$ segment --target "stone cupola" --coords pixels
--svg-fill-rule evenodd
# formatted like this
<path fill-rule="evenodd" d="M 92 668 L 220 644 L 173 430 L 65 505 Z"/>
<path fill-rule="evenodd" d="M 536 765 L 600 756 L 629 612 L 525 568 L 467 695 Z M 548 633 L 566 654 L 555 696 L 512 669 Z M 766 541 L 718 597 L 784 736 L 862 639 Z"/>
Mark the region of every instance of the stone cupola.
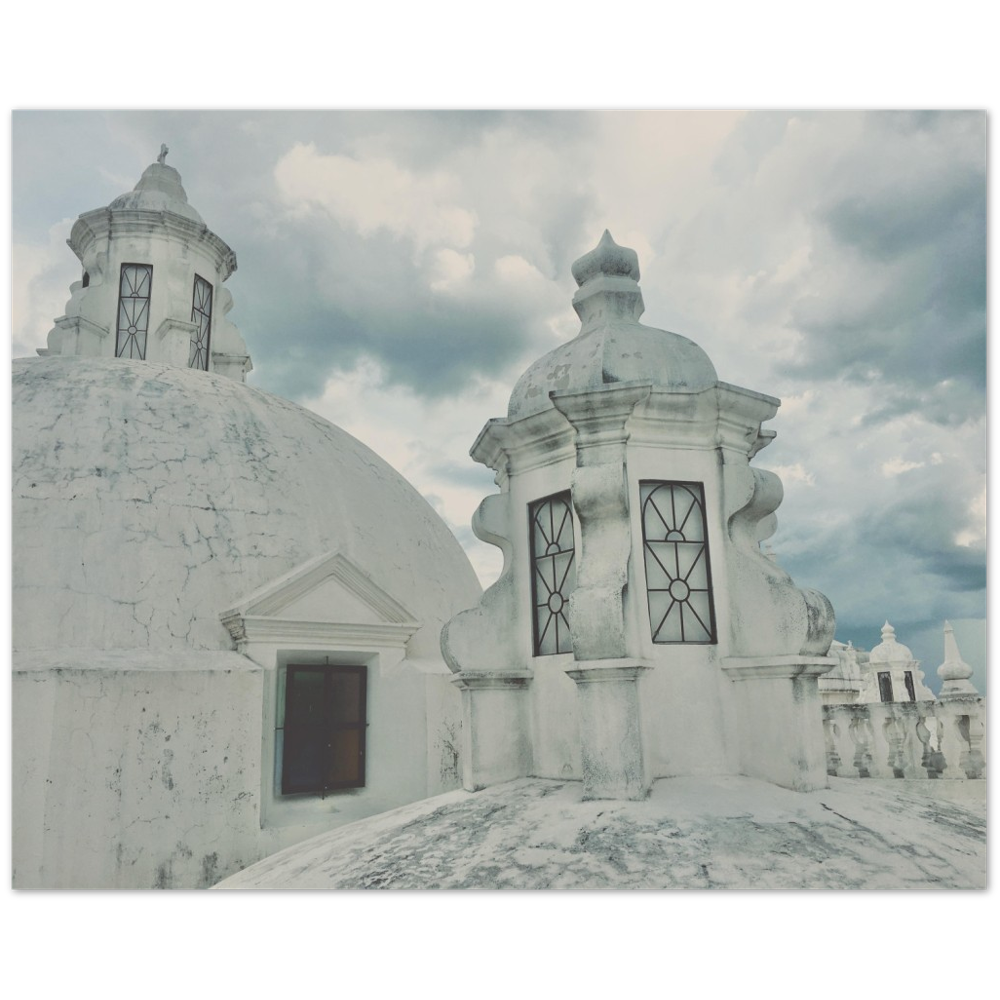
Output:
<path fill-rule="evenodd" d="M 159 158 L 147 168 L 133 190 L 114 199 L 107 207 L 85 212 L 74 223 L 68 244 L 84 266 L 81 281 L 73 283 L 65 315 L 55 320 L 45 348 L 38 351 L 42 356 L 71 355 L 151 361 L 211 371 L 242 381 L 253 367 L 242 336 L 227 317 L 234 300 L 223 284 L 237 267 L 234 251 L 206 226 L 199 213 L 189 204 L 178 171 L 166 164 L 167 146 L 162 146 Z"/>
<path fill-rule="evenodd" d="M 894 627 L 886 620 L 881 630 L 882 641 L 872 649 L 869 655 L 864 687 L 859 700 L 865 702 L 934 701 L 934 694 L 924 683 L 924 674 L 909 648 L 897 640 Z"/>
<path fill-rule="evenodd" d="M 720 381 L 707 354 L 686 337 L 640 324 L 643 307 L 637 256 L 605 233 L 595 249 L 573 264 L 580 333 L 530 366 L 513 389 L 507 417 L 489 420 L 472 447 L 471 456 L 495 471 L 500 492 L 484 499 L 472 521 L 476 535 L 504 551 L 504 571 L 476 607 L 453 618 L 442 634 L 442 649 L 464 696 L 464 784 L 470 790 L 524 775 L 582 779 L 587 798 L 642 798 L 655 778 L 679 775 L 743 773 L 802 790 L 826 783 L 817 677 L 832 667 L 833 610 L 824 595 L 800 588 L 759 546 L 774 532 L 782 491 L 778 477 L 749 462 L 775 435 L 761 426 L 778 412 L 779 400 Z"/>

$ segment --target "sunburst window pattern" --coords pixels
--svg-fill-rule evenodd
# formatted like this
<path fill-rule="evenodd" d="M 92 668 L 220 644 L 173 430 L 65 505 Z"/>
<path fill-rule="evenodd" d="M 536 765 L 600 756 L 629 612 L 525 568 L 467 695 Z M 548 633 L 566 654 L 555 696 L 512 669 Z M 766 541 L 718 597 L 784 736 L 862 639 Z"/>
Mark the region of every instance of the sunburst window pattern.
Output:
<path fill-rule="evenodd" d="M 117 326 L 116 357 L 145 360 L 149 319 L 149 309 L 153 266 L 140 264 L 123 264 L 121 268 L 120 290 Z"/>
<path fill-rule="evenodd" d="M 716 638 L 703 487 L 700 483 L 672 482 L 640 482 L 640 488 L 645 572 L 652 639 L 656 643 L 714 643 Z"/>
<path fill-rule="evenodd" d="M 570 494 L 566 492 L 534 502 L 529 506 L 534 634 L 534 656 L 573 652 L 567 613 L 567 603 L 576 583 L 574 552 L 574 533 Z"/>
<path fill-rule="evenodd" d="M 211 325 L 213 289 L 211 284 L 199 276 L 195 274 L 191 321 L 196 327 L 190 343 L 189 367 L 208 371 L 209 348 Z"/>

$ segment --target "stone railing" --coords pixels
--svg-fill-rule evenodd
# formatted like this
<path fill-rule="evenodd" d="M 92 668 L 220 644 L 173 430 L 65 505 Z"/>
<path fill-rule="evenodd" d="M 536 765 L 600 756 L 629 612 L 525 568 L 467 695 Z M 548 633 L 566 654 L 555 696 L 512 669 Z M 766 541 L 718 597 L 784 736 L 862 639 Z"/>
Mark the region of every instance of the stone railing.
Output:
<path fill-rule="evenodd" d="M 985 718 L 985 699 L 973 697 L 944 701 L 823 705 L 823 717 L 828 775 L 837 777 L 979 779 L 986 777 Z"/>

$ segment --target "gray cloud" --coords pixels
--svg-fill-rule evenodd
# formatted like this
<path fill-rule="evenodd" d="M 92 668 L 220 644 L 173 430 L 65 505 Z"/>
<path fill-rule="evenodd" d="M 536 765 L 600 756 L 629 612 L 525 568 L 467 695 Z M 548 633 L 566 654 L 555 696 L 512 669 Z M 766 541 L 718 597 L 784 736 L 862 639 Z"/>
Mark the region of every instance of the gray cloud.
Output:
<path fill-rule="evenodd" d="M 970 506 L 984 483 L 985 339 L 985 118 L 977 113 L 760 112 L 706 131 L 703 122 L 647 114 L 636 119 L 583 112 L 17 112 L 13 124 L 14 236 L 33 292 L 58 290 L 50 306 L 18 312 L 16 343 L 38 347 L 78 275 L 75 259 L 48 230 L 130 189 L 165 140 L 194 206 L 238 254 L 232 315 L 255 359 L 252 383 L 314 406 L 329 382 L 330 412 L 379 450 L 363 414 L 407 412 L 416 422 L 386 443 L 426 496 L 437 496 L 464 545 L 475 547 L 466 513 L 447 506 L 493 490 L 490 475 L 465 455 L 486 416 L 471 401 L 511 386 L 523 367 L 573 330 L 571 264 L 609 225 L 618 240 L 639 246 L 648 322 L 691 336 L 710 352 L 722 378 L 801 402 L 777 416 L 778 441 L 757 461 L 789 468 L 774 548 L 797 582 L 827 592 L 844 628 L 876 629 L 885 617 L 931 634 L 944 618 L 983 618 L 985 558 L 981 543 L 957 545 L 959 534 L 980 538 Z M 297 201 L 280 188 L 276 168 L 292 149 L 313 149 L 299 177 L 307 190 Z M 460 433 L 417 426 L 422 406 L 439 411 L 443 400 Z M 346 174 L 354 178 L 342 205 L 322 202 L 323 184 Z M 441 288 L 440 251 L 469 272 Z M 366 192 L 378 177 L 403 178 L 396 190 Z M 434 446 L 417 459 L 405 449 L 406 435 Z M 460 233 L 437 209 L 474 220 Z M 337 391 L 351 394 L 350 415 L 333 404 Z M 371 385 L 369 359 L 376 361 L 384 384 Z M 343 373 L 364 370 L 363 391 Z M 332 157 L 351 169 L 324 173 Z M 393 207 L 377 217 L 383 194 Z"/>
<path fill-rule="evenodd" d="M 820 231 L 814 271 L 791 306 L 791 324 L 804 337 L 796 359 L 785 366 L 786 373 L 814 379 L 851 378 L 889 386 L 888 403 L 866 415 L 869 423 L 918 408 L 933 422 L 954 423 L 981 415 L 985 372 L 986 233 L 985 228 L 985 118 L 982 114 L 872 115 L 867 118 L 864 147 L 846 151 L 838 165 L 838 189 L 816 205 L 811 217 Z"/>

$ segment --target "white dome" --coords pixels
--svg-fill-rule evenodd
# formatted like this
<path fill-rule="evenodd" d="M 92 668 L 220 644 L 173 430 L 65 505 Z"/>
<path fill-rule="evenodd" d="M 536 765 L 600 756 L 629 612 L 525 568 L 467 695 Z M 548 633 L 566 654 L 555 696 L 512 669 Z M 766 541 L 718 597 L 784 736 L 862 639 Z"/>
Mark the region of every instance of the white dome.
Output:
<path fill-rule="evenodd" d="M 439 625 L 475 601 L 482 590 L 460 545 L 430 506 L 397 472 L 349 434 L 291 402 L 213 374 L 150 363 L 97 358 L 55 357 L 13 362 L 13 611 L 15 648 L 141 648 L 232 649 L 231 638 L 218 617 L 246 595 L 313 558 L 334 551 L 342 553 L 426 626 L 410 642 L 436 657 Z"/>
<path fill-rule="evenodd" d="M 869 655 L 869 662 L 873 664 L 880 664 L 892 662 L 912 662 L 914 658 L 911 650 L 896 640 L 894 629 L 887 621 L 881 631 L 883 641 L 872 649 Z"/>
<path fill-rule="evenodd" d="M 107 208 L 112 211 L 132 210 L 137 211 L 169 211 L 203 225 L 203 218 L 188 202 L 186 193 L 182 185 L 179 171 L 162 163 L 156 162 L 147 167 L 133 190 L 114 199 Z"/>
<path fill-rule="evenodd" d="M 637 322 L 645 307 L 637 283 L 640 275 L 636 251 L 617 245 L 606 230 L 596 248 L 576 261 L 572 270 L 579 287 L 573 302 L 582 324 L 578 337 L 554 349 L 531 365 L 516 383 L 509 402 L 508 419 L 520 419 L 551 408 L 550 391 L 589 391 L 607 384 L 638 381 L 652 383 L 655 389 L 693 392 L 714 386 L 719 378 L 706 352 L 690 339 L 674 333 L 646 326 Z"/>

